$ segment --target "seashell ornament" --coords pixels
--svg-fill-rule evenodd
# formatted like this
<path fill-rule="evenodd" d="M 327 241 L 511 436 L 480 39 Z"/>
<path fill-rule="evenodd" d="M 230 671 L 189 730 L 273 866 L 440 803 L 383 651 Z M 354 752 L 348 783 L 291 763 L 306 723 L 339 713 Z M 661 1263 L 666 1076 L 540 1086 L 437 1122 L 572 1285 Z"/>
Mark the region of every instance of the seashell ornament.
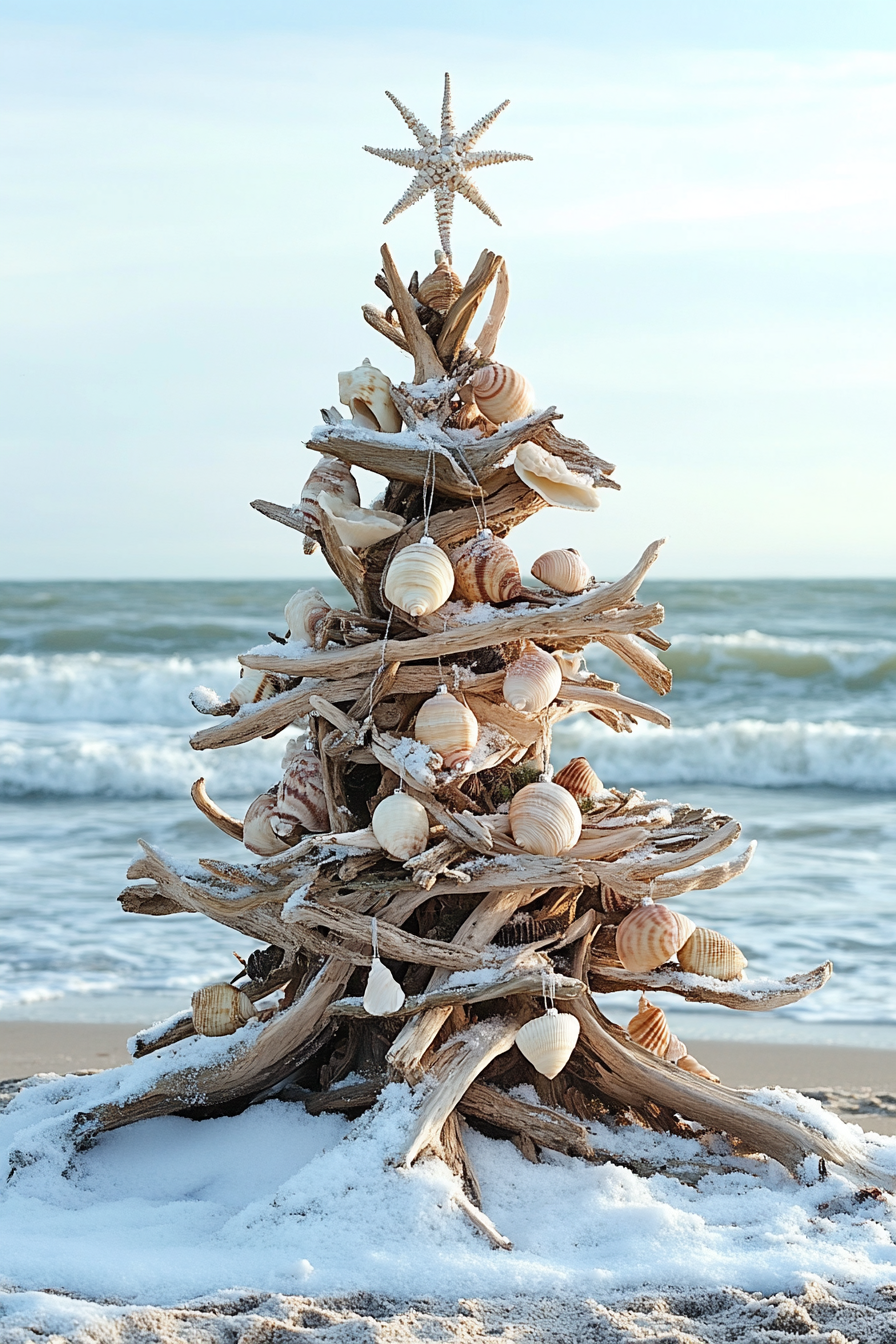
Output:
<path fill-rule="evenodd" d="M 603 791 L 603 784 L 585 757 L 580 756 L 573 759 L 554 776 L 553 782 L 569 791 L 577 802 L 592 798 Z"/>
<path fill-rule="evenodd" d="M 580 1032 L 580 1022 L 572 1014 L 560 1013 L 552 1006 L 540 1017 L 531 1020 L 522 1026 L 515 1037 L 515 1043 L 527 1060 L 546 1078 L 555 1078 L 568 1062 L 575 1048 Z"/>
<path fill-rule="evenodd" d="M 195 992 L 192 996 L 193 1025 L 198 1035 L 215 1037 L 230 1035 L 243 1026 L 252 1018 L 257 1016 L 253 1003 L 244 992 L 227 983 L 219 983 L 207 986 Z"/>
<path fill-rule="evenodd" d="M 535 714 L 546 708 L 554 699 L 561 688 L 562 674 L 559 664 L 555 659 L 530 641 L 525 641 L 521 656 L 507 668 L 503 684 L 503 699 L 518 711 L 530 714 Z"/>
<path fill-rule="evenodd" d="M 698 927 L 678 950 L 678 960 L 682 970 L 695 974 L 709 976 L 722 981 L 728 981 L 742 978 L 744 969 L 748 963 L 739 948 L 730 940 L 714 930 Z"/>
<path fill-rule="evenodd" d="M 674 956 L 696 928 L 691 920 L 663 905 L 656 904 L 649 898 L 645 898 L 616 928 L 616 952 L 624 968 L 631 971 L 642 972 L 656 969 Z"/>
<path fill-rule="evenodd" d="M 495 537 L 490 529 L 484 529 L 452 555 L 455 580 L 455 592 L 469 602 L 503 602 L 522 596 L 524 592 L 518 560 L 508 544 Z"/>
<path fill-rule="evenodd" d="M 590 476 L 571 470 L 561 458 L 548 452 L 530 440 L 518 446 L 514 462 L 514 469 L 521 480 L 550 504 L 565 508 L 579 510 L 595 510 L 599 505 L 599 491 Z"/>
<path fill-rule="evenodd" d="M 570 548 L 547 551 L 535 560 L 530 571 L 535 578 L 549 587 L 566 594 L 579 594 L 592 582 L 589 568 L 576 549 Z"/>
<path fill-rule="evenodd" d="M 314 588 L 297 591 L 289 600 L 284 609 L 288 629 L 293 639 L 306 642 L 313 645 L 316 641 L 319 626 L 331 609 L 330 605 L 321 593 Z"/>
<path fill-rule="evenodd" d="M 388 376 L 365 359 L 358 368 L 338 374 L 339 400 L 351 410 L 353 423 L 367 429 L 391 434 L 398 433 L 402 424 L 401 418 L 391 398 L 391 382 Z"/>
<path fill-rule="evenodd" d="M 562 650 L 555 650 L 552 655 L 560 667 L 563 678 L 573 680 L 581 680 L 587 673 L 587 668 L 583 671 L 584 656 L 583 652 L 570 652 Z"/>
<path fill-rule="evenodd" d="M 299 739 L 294 739 L 287 744 L 282 763 L 284 773 L 277 791 L 276 809 L 271 818 L 271 828 L 281 838 L 289 836 L 298 827 L 317 833 L 329 830 L 329 817 L 319 759 L 313 751 L 306 749 Z"/>
<path fill-rule="evenodd" d="M 576 844 L 581 835 L 582 817 L 578 804 L 567 790 L 548 780 L 525 785 L 511 800 L 509 810 L 510 829 L 515 844 L 530 853 L 554 856 L 565 854 Z"/>
<path fill-rule="evenodd" d="M 402 611 L 414 617 L 429 615 L 448 600 L 454 586 L 454 573 L 448 556 L 431 539 L 425 537 L 419 542 L 405 547 L 393 559 L 386 573 L 383 591 L 386 599 Z"/>
<path fill-rule="evenodd" d="M 665 1058 L 672 1041 L 672 1033 L 662 1009 L 650 1003 L 642 993 L 640 997 L 638 1010 L 627 1026 L 628 1034 L 633 1041 L 660 1058 Z"/>
<path fill-rule="evenodd" d="M 270 856 L 281 853 L 289 847 L 293 840 L 284 838 L 275 832 L 272 825 L 273 818 L 277 813 L 277 789 L 274 788 L 259 796 L 251 802 L 246 812 L 243 823 L 243 843 L 247 849 L 259 855 Z"/>
<path fill-rule="evenodd" d="M 230 702 L 239 706 L 251 703 L 257 703 L 277 695 L 283 690 L 283 680 L 274 674 L 256 669 L 243 669 L 240 679 L 231 691 L 229 696 Z"/>
<path fill-rule="evenodd" d="M 525 418 L 531 413 L 534 405 L 534 394 L 527 378 L 505 365 L 494 363 L 477 370 L 470 381 L 476 404 L 487 419 L 496 425 Z"/>
<path fill-rule="evenodd" d="M 402 516 L 383 510 L 365 508 L 322 490 L 318 498 L 318 506 L 327 515 L 343 545 L 354 548 L 365 548 L 396 534 L 406 523 Z"/>
<path fill-rule="evenodd" d="M 448 261 L 444 252 L 439 249 L 435 254 L 435 269 L 420 282 L 416 295 L 418 301 L 437 312 L 445 313 L 462 291 L 463 283 Z"/>
<path fill-rule="evenodd" d="M 378 957 L 377 920 L 372 918 L 372 931 L 373 958 L 363 999 L 363 1007 L 370 1015 L 383 1016 L 395 1013 L 403 1006 L 406 996 L 401 986 Z"/>
<path fill-rule="evenodd" d="M 429 843 L 429 818 L 425 808 L 417 801 L 399 790 L 377 804 L 371 819 L 371 827 L 376 838 L 386 853 L 392 858 L 403 862 L 423 852 Z"/>
<path fill-rule="evenodd" d="M 443 685 L 437 688 L 436 694 L 425 702 L 418 711 L 414 731 L 416 740 L 428 745 L 441 755 L 445 768 L 452 769 L 465 765 L 469 760 L 479 736 L 479 725 L 474 713 L 447 691 L 447 687 Z"/>
<path fill-rule="evenodd" d="M 719 1077 L 713 1074 L 694 1057 L 688 1053 L 686 1053 L 676 1061 L 678 1067 L 694 1075 L 715 1083 L 720 1083 Z"/>
<path fill-rule="evenodd" d="M 328 456 L 321 456 L 305 483 L 302 490 L 299 507 L 305 527 L 315 531 L 320 529 L 320 514 L 318 500 L 320 493 L 324 491 L 340 497 L 350 504 L 360 505 L 360 493 L 349 466 L 336 458 Z"/>

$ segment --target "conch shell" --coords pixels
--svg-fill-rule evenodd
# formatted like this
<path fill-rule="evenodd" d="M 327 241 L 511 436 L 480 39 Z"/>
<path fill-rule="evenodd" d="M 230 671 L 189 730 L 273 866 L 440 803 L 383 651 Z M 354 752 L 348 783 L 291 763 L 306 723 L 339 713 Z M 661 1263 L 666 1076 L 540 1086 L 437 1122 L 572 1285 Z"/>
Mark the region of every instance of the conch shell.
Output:
<path fill-rule="evenodd" d="M 254 669 L 243 669 L 240 679 L 231 691 L 229 697 L 231 703 L 240 706 L 250 703 L 257 703 L 280 694 L 284 687 L 284 681 L 274 674 Z"/>
<path fill-rule="evenodd" d="M 741 979 L 748 962 L 738 947 L 730 940 L 716 931 L 698 926 L 678 951 L 678 961 L 684 971 L 700 975 L 709 976 L 722 981 Z"/>
<path fill-rule="evenodd" d="M 455 593 L 469 602 L 504 602 L 521 596 L 524 592 L 517 558 L 508 544 L 495 537 L 490 529 L 483 529 L 477 536 L 457 550 L 452 556 L 455 578 Z"/>
<path fill-rule="evenodd" d="M 715 1083 L 720 1083 L 719 1077 L 713 1074 L 695 1058 L 688 1053 L 686 1053 L 676 1061 L 678 1067 L 694 1075 Z"/>
<path fill-rule="evenodd" d="M 371 821 L 373 833 L 386 853 L 395 860 L 405 861 L 423 852 L 429 843 L 429 818 L 425 808 L 419 802 L 402 792 L 398 791 L 383 799 L 374 810 Z"/>
<path fill-rule="evenodd" d="M 416 295 L 418 301 L 437 312 L 445 313 L 463 289 L 463 283 L 448 261 L 443 251 L 437 250 L 435 254 L 435 269 L 420 282 Z"/>
<path fill-rule="evenodd" d="M 673 1038 L 672 1033 L 662 1009 L 649 1003 L 643 993 L 640 998 L 637 1014 L 628 1022 L 627 1031 L 632 1040 L 660 1058 L 665 1058 Z"/>
<path fill-rule="evenodd" d="M 272 823 L 277 811 L 277 798 L 278 788 L 274 788 L 256 797 L 250 804 L 246 812 L 243 823 L 243 845 L 254 853 L 267 856 L 281 853 L 295 843 L 294 837 L 283 838 L 274 831 Z"/>
<path fill-rule="evenodd" d="M 199 1035 L 216 1037 L 232 1034 L 257 1014 L 252 1002 L 244 992 L 227 983 L 208 985 L 192 994 L 192 1012 L 194 1029 Z"/>
<path fill-rule="evenodd" d="M 277 808 L 271 819 L 271 828 L 281 838 L 289 836 L 299 826 L 310 832 L 319 833 L 330 829 L 329 818 L 319 758 L 312 751 L 305 749 L 297 738 L 287 744 L 282 763 L 284 773 L 277 791 Z"/>
<path fill-rule="evenodd" d="M 346 546 L 359 549 L 373 545 L 400 531 L 406 521 L 402 516 L 383 510 L 365 508 L 322 490 L 318 497 L 318 505 L 328 516 L 341 542 Z"/>
<path fill-rule="evenodd" d="M 577 803 L 568 791 L 554 783 L 543 781 L 527 785 L 514 795 L 509 805 L 509 823 L 514 842 L 521 848 L 531 853 L 554 856 L 565 854 L 577 843 L 581 834 L 582 816 Z"/>
<path fill-rule="evenodd" d="M 331 608 L 324 596 L 315 588 L 297 591 L 287 602 L 284 611 L 288 629 L 293 639 L 301 639 L 310 644 L 315 644 L 319 626 Z"/>
<path fill-rule="evenodd" d="M 577 802 L 591 798 L 603 791 L 603 784 L 585 757 L 580 756 L 572 760 L 554 776 L 553 782 L 569 791 Z"/>
<path fill-rule="evenodd" d="M 448 555 L 427 537 L 420 542 L 406 546 L 393 559 L 386 573 L 383 592 L 387 600 L 403 611 L 414 617 L 429 615 L 443 605 L 449 598 L 454 585 L 454 573 Z"/>
<path fill-rule="evenodd" d="M 566 594 L 578 594 L 588 586 L 591 580 L 589 569 L 577 550 L 569 548 L 551 550 L 538 557 L 531 566 L 531 575 L 549 587 Z"/>
<path fill-rule="evenodd" d="M 525 418 L 531 413 L 534 403 L 534 395 L 530 384 L 524 376 L 505 365 L 494 363 L 477 370 L 471 380 L 472 391 L 477 405 L 487 419 L 496 425 Z"/>
<path fill-rule="evenodd" d="M 319 532 L 321 523 L 318 501 L 320 493 L 325 491 L 332 495 L 337 495 L 348 504 L 360 505 L 360 494 L 355 480 L 348 465 L 335 457 L 321 456 L 302 488 L 299 506 L 304 527 Z"/>
<path fill-rule="evenodd" d="M 543 1016 L 531 1020 L 521 1027 L 515 1038 L 515 1044 L 539 1073 L 548 1078 L 555 1078 L 569 1061 L 579 1037 L 581 1023 L 570 1013 L 560 1013 L 554 1008 L 549 1008 Z"/>
<path fill-rule="evenodd" d="M 507 668 L 503 684 L 503 698 L 507 703 L 520 712 L 535 714 L 546 708 L 554 699 L 560 690 L 562 679 L 562 673 L 558 662 L 549 654 L 530 641 L 526 641 L 521 656 Z"/>
<path fill-rule="evenodd" d="M 393 434 L 401 430 L 402 420 L 391 398 L 391 380 L 366 358 L 358 368 L 338 374 L 339 400 L 351 410 L 353 422 L 367 429 Z"/>
<path fill-rule="evenodd" d="M 695 926 L 691 920 L 663 905 L 656 904 L 647 897 L 616 927 L 616 951 L 624 968 L 631 971 L 644 972 L 656 969 L 675 955 L 694 930 Z"/>
<path fill-rule="evenodd" d="M 429 746 L 440 754 L 447 769 L 453 769 L 466 763 L 469 759 L 478 739 L 479 725 L 473 712 L 447 691 L 447 686 L 441 685 L 433 697 L 424 702 L 418 711 L 414 731 L 415 738 Z"/>
<path fill-rule="evenodd" d="M 562 458 L 550 453 L 531 441 L 526 441 L 517 448 L 514 463 L 514 469 L 521 480 L 550 504 L 565 508 L 579 510 L 595 510 L 599 505 L 599 491 L 590 476 L 571 470 Z"/>

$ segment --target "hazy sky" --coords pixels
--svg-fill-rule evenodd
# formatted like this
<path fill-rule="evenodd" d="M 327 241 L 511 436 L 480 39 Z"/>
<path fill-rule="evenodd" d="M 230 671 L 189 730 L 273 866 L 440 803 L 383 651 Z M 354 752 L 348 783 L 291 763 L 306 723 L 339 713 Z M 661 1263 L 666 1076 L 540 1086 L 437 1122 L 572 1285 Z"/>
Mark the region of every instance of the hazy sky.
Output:
<path fill-rule="evenodd" d="M 564 410 L 562 428 L 617 463 L 622 494 L 606 492 L 597 515 L 544 512 L 514 535 L 524 560 L 551 544 L 578 544 L 603 575 L 626 568 L 652 537 L 668 535 L 663 576 L 896 575 L 894 432 L 894 252 L 896 248 L 896 5 L 855 0 L 643 0 L 434 6 L 301 2 L 0 0 L 0 496 L 0 574 L 4 577 L 313 576 L 321 563 L 301 556 L 301 538 L 249 510 L 251 497 L 295 503 L 313 459 L 303 443 L 337 393 L 336 373 L 369 357 L 397 380 L 409 376 L 411 362 L 362 323 L 386 239 L 404 275 L 427 268 L 437 239 L 430 197 L 384 229 L 380 221 L 410 180 L 407 171 L 363 154 L 361 144 L 407 146 L 410 135 L 382 91 L 388 87 L 432 125 L 437 120 L 443 70 L 452 71 L 458 123 L 469 123 L 508 96 L 513 103 L 480 146 L 531 152 L 536 161 L 482 170 L 477 181 L 505 223 L 500 230 L 461 200 L 456 208 L 455 263 L 465 273 L 486 245 L 506 256 L 513 298 L 497 356 L 529 376 L 539 403 Z"/>

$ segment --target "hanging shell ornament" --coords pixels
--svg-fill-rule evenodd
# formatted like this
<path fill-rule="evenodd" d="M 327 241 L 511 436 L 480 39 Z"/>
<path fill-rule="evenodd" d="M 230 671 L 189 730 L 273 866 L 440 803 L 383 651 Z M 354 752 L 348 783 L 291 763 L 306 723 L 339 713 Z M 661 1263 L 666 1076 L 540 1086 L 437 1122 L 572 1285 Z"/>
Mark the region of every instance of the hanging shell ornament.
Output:
<path fill-rule="evenodd" d="M 567 790 L 550 781 L 540 781 L 525 786 L 511 798 L 509 809 L 510 830 L 515 844 L 530 853 L 557 856 L 567 853 L 579 840 L 582 828 L 582 816 L 577 803 Z"/>
<path fill-rule="evenodd" d="M 715 1083 L 720 1083 L 719 1077 L 713 1074 L 693 1056 L 690 1053 L 686 1053 L 676 1061 L 678 1067 L 694 1075 Z"/>
<path fill-rule="evenodd" d="M 730 940 L 714 930 L 698 927 L 678 950 L 678 960 L 682 970 L 699 975 L 709 976 L 722 981 L 741 979 L 748 962 L 738 947 Z"/>
<path fill-rule="evenodd" d="M 494 363 L 477 370 L 470 381 L 476 405 L 487 419 L 496 425 L 523 419 L 531 413 L 534 405 L 534 393 L 527 379 L 521 374 L 505 365 Z"/>
<path fill-rule="evenodd" d="M 192 996 L 193 1029 L 201 1036 L 218 1037 L 232 1034 L 257 1014 L 252 1002 L 244 992 L 227 983 L 220 983 L 207 986 L 195 992 Z"/>
<path fill-rule="evenodd" d="M 384 510 L 365 508 L 322 490 L 318 498 L 319 508 L 327 515 L 343 545 L 358 549 L 370 546 L 395 534 L 405 526 L 406 520 L 401 516 Z"/>
<path fill-rule="evenodd" d="M 254 853 L 265 856 L 271 856 L 282 852 L 295 842 L 292 838 L 283 838 L 274 831 L 272 823 L 277 811 L 277 787 L 260 795 L 251 802 L 246 812 L 243 823 L 243 845 Z"/>
<path fill-rule="evenodd" d="M 437 312 L 445 313 L 462 291 L 463 283 L 448 261 L 444 252 L 440 249 L 435 252 L 435 269 L 420 282 L 415 296 L 418 301 Z"/>
<path fill-rule="evenodd" d="M 591 477 L 569 468 L 562 458 L 550 453 L 528 440 L 517 448 L 514 463 L 514 469 L 521 480 L 550 504 L 565 508 L 579 510 L 595 510 L 599 505 L 599 491 Z"/>
<path fill-rule="evenodd" d="M 271 828 L 281 837 L 289 836 L 298 826 L 309 832 L 320 833 L 330 829 L 329 817 L 320 761 L 314 752 L 306 749 L 298 739 L 293 739 L 287 746 L 282 762 L 284 772 L 277 791 L 277 808 L 271 819 Z"/>
<path fill-rule="evenodd" d="M 455 579 L 455 593 L 469 602 L 502 602 L 512 600 L 524 594 L 519 565 L 513 550 L 506 542 L 495 537 L 491 530 L 486 528 L 480 531 L 477 536 L 457 550 L 452 557 Z"/>
<path fill-rule="evenodd" d="M 560 1013 L 554 1008 L 549 1008 L 545 1014 L 528 1022 L 521 1027 L 515 1038 L 515 1043 L 527 1060 L 546 1078 L 555 1078 L 568 1062 L 578 1041 L 580 1026 L 579 1020 L 570 1013 Z"/>
<path fill-rule="evenodd" d="M 429 818 L 425 808 L 419 802 L 402 792 L 398 791 L 383 799 L 374 810 L 371 821 L 373 833 L 385 852 L 392 858 L 403 862 L 423 852 L 429 843 Z"/>
<path fill-rule="evenodd" d="M 377 922 L 374 917 L 371 922 L 373 957 L 363 1000 L 365 1011 L 372 1015 L 381 1016 L 392 1014 L 400 1010 L 405 1001 L 405 994 L 401 986 L 380 959 L 378 953 Z"/>
<path fill-rule="evenodd" d="M 535 714 L 543 710 L 555 699 L 561 688 L 562 674 L 559 664 L 552 656 L 530 641 L 525 641 L 520 657 L 508 666 L 503 683 L 503 698 L 507 703 L 520 712 Z"/>
<path fill-rule="evenodd" d="M 398 433 L 402 425 L 401 418 L 392 400 L 391 393 L 392 384 L 388 376 L 365 359 L 358 368 L 338 374 L 339 400 L 350 409 L 354 423 L 364 428 L 390 434 Z"/>
<path fill-rule="evenodd" d="M 566 594 L 579 594 L 592 582 L 589 567 L 574 548 L 552 550 L 544 553 L 533 562 L 530 572 L 535 578 L 549 587 Z"/>
<path fill-rule="evenodd" d="M 414 731 L 415 739 L 424 743 L 440 754 L 446 769 L 454 769 L 467 763 L 477 742 L 479 734 L 479 724 L 473 712 L 448 692 L 446 686 L 442 684 L 437 690 L 436 694 L 425 702 L 418 711 Z"/>
<path fill-rule="evenodd" d="M 642 993 L 640 997 L 638 1011 L 627 1024 L 628 1034 L 633 1041 L 660 1058 L 664 1058 L 672 1040 L 672 1033 L 662 1009 L 650 1003 Z"/>
<path fill-rule="evenodd" d="M 274 674 L 256 669 L 243 669 L 240 679 L 231 691 L 229 697 L 231 703 L 240 706 L 251 703 L 257 703 L 278 695 L 284 688 L 284 681 Z"/>
<path fill-rule="evenodd" d="M 664 905 L 657 904 L 647 897 L 616 927 L 616 952 L 624 968 L 631 971 L 644 972 L 656 969 L 675 955 L 694 930 L 695 926 L 691 920 Z"/>
<path fill-rule="evenodd" d="M 553 782 L 569 791 L 577 802 L 592 798 L 603 791 L 603 784 L 585 757 L 580 756 L 573 759 L 554 776 Z"/>
<path fill-rule="evenodd" d="M 386 599 L 402 611 L 414 617 L 429 615 L 443 605 L 450 597 L 454 584 L 454 572 L 447 554 L 428 537 L 419 542 L 406 546 L 393 559 L 386 573 L 383 591 Z"/>
<path fill-rule="evenodd" d="M 315 588 L 298 590 L 287 602 L 284 611 L 288 629 L 292 639 L 315 644 L 321 622 L 325 619 L 331 608 L 325 597 Z"/>
<path fill-rule="evenodd" d="M 352 475 L 350 467 L 339 459 L 329 456 L 321 456 L 302 488 L 299 508 L 304 527 L 319 532 L 321 523 L 318 499 L 322 491 L 338 496 L 348 504 L 360 505 L 360 495 L 356 481 Z"/>

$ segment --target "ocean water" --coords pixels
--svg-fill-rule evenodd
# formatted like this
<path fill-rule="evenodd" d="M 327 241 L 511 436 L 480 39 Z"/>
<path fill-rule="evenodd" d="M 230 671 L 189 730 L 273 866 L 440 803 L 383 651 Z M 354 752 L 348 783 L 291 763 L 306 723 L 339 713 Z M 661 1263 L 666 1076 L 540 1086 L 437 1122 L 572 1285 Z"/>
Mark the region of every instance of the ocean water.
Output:
<path fill-rule="evenodd" d="M 235 812 L 277 779 L 283 738 L 197 755 L 186 739 L 203 722 L 187 701 L 189 689 L 203 683 L 225 696 L 240 674 L 236 654 L 284 628 L 282 610 L 294 584 L 272 582 L 14 583 L 0 585 L 0 1017 L 149 1021 L 185 1005 L 196 985 L 235 972 L 234 950 L 245 956 L 253 943 L 196 915 L 148 920 L 122 913 L 115 899 L 141 836 L 185 858 L 237 855 L 241 848 L 210 827 L 189 800 L 190 783 L 204 774 L 211 794 Z M 759 840 L 756 858 L 744 877 L 718 890 L 678 898 L 678 908 L 735 939 L 750 960 L 750 974 L 781 976 L 834 960 L 836 976 L 819 994 L 773 1014 L 721 1012 L 662 996 L 677 1034 L 687 1037 L 823 1041 L 896 1047 L 896 878 L 896 581 L 653 582 L 641 594 L 665 604 L 674 686 L 662 705 L 674 720 L 671 733 L 647 724 L 618 736 L 585 715 L 561 726 L 555 735 L 555 764 L 585 753 L 607 785 L 644 787 L 650 796 L 713 806 L 742 820 L 745 841 Z M 624 692 L 652 702 L 658 698 L 603 649 L 588 652 L 592 669 L 621 681 Z M 633 996 L 613 995 L 606 1004 L 618 1021 L 631 1015 Z"/>

